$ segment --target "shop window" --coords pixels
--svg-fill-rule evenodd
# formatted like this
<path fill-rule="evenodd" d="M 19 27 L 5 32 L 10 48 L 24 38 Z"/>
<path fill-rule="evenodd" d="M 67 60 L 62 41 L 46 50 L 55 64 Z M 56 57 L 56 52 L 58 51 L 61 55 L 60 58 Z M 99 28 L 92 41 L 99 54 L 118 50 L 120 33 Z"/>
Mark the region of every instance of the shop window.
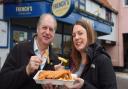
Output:
<path fill-rule="evenodd" d="M 72 44 L 71 39 L 71 35 L 68 35 L 64 34 L 63 37 L 63 41 L 62 38 L 62 34 L 57 34 L 56 33 L 55 38 L 52 45 L 53 47 L 53 48 L 57 54 L 68 55 L 69 52 L 71 48 L 71 42 Z M 63 52 L 62 53 L 62 51 L 63 51 Z"/>
<path fill-rule="evenodd" d="M 58 28 L 56 32 L 55 38 L 53 42 L 53 47 L 56 53 L 59 54 L 60 54 L 64 56 L 68 55 L 69 52 L 71 48 L 71 37 L 72 25 L 64 23 L 58 22 L 58 27 L 56 28 Z"/>
<path fill-rule="evenodd" d="M 78 9 L 78 0 L 75 0 L 75 8 Z"/>
<path fill-rule="evenodd" d="M 61 47 L 61 44 L 62 38 L 61 34 L 56 34 L 52 45 L 53 48 L 57 54 L 61 54 L 61 49 L 62 51 Z"/>
<path fill-rule="evenodd" d="M 111 21 L 112 16 L 111 11 L 107 10 L 106 11 L 106 19 L 107 21 Z"/>
<path fill-rule="evenodd" d="M 71 42 L 72 44 L 71 40 L 71 36 L 69 35 L 64 35 L 64 47 L 63 45 L 65 55 L 68 55 L 69 51 L 70 53 L 71 47 Z"/>
<path fill-rule="evenodd" d="M 78 9 L 82 11 L 85 11 L 86 9 L 86 0 L 76 0 L 75 4 L 76 2 L 76 6 L 78 2 Z"/>
<path fill-rule="evenodd" d="M 27 34 L 28 36 L 27 32 L 21 31 L 14 31 L 13 34 L 13 45 L 17 44 L 18 42 L 27 40 Z"/>
<path fill-rule="evenodd" d="M 124 3 L 127 7 L 128 5 L 128 0 L 124 0 Z"/>

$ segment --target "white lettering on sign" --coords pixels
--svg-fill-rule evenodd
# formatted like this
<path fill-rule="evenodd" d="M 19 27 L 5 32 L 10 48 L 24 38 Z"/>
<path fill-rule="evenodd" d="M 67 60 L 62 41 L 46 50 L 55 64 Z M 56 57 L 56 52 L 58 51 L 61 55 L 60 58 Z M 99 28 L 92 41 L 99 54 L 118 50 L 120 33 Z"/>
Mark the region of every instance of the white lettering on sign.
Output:
<path fill-rule="evenodd" d="M 20 7 L 16 7 L 16 12 L 31 12 L 32 10 L 32 6 L 24 6 Z"/>

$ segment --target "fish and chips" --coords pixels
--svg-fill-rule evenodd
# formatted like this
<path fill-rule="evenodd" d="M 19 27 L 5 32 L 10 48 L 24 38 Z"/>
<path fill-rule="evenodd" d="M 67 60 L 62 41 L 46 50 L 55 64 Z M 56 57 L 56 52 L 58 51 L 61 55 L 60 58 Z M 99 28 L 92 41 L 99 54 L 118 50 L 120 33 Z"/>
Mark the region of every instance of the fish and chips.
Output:
<path fill-rule="evenodd" d="M 38 76 L 38 78 L 37 76 L 38 80 L 51 79 L 65 80 L 70 80 L 74 79 L 72 78 L 70 70 L 59 70 L 55 71 L 47 70 L 43 70 L 45 71 L 41 71 Z"/>

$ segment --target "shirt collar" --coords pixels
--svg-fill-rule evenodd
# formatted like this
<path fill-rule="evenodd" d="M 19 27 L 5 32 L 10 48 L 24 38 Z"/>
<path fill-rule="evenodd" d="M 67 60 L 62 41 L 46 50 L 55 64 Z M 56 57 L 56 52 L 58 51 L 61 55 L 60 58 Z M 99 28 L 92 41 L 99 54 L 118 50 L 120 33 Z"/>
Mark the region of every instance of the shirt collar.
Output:
<path fill-rule="evenodd" d="M 37 42 L 35 37 L 34 39 L 34 51 L 36 55 L 41 57 L 41 54 L 38 48 Z M 50 62 L 49 55 L 49 46 L 47 50 L 46 48 L 44 55 L 43 53 L 43 57 L 47 58 L 48 64 Z"/>
<path fill-rule="evenodd" d="M 37 44 L 35 37 L 34 39 L 34 52 L 38 51 L 38 47 Z"/>

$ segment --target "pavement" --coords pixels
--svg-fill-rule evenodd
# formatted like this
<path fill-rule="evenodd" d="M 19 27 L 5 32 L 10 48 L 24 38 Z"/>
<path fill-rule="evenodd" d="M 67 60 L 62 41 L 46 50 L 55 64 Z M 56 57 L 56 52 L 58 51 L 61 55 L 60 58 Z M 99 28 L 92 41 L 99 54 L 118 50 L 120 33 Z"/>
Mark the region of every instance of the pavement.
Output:
<path fill-rule="evenodd" d="M 117 89 L 128 89 L 128 73 L 116 72 L 117 82 Z"/>

